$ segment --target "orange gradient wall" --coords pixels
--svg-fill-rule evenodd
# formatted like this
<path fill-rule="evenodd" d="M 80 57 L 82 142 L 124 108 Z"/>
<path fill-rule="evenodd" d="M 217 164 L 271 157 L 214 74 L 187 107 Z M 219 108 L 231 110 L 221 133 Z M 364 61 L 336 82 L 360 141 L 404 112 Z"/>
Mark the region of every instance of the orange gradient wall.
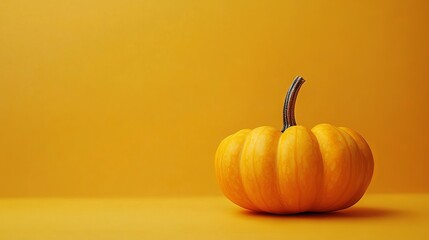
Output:
<path fill-rule="evenodd" d="M 220 194 L 214 177 L 213 159 L 217 144 L 226 136 L 240 129 L 268 125 L 281 128 L 282 105 L 285 93 L 295 75 L 302 75 L 307 81 L 300 92 L 296 111 L 298 123 L 308 127 L 324 122 L 353 128 L 361 133 L 371 145 L 375 159 L 375 173 L 369 192 L 420 192 L 429 190 L 428 130 L 429 110 L 429 3 L 425 1 L 198 1 L 194 0 L 180 1 L 153 0 L 139 1 L 103 1 L 7 0 L 0 2 L 0 196 L 135 196 L 158 195 Z"/>

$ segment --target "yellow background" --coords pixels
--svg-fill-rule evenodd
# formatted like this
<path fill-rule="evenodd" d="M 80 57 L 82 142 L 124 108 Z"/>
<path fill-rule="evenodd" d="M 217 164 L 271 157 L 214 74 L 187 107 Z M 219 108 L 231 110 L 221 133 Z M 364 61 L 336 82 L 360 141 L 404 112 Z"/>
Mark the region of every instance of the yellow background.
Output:
<path fill-rule="evenodd" d="M 429 70 L 429 3 L 425 1 L 214 1 L 182 1 L 150 0 L 143 1 L 47 0 L 8 0 L 0 2 L 0 197 L 39 196 L 131 196 L 220 194 L 214 177 L 213 159 L 217 144 L 226 136 L 240 129 L 268 125 L 280 128 L 284 95 L 295 75 L 302 75 L 307 81 L 300 92 L 296 111 L 298 123 L 308 127 L 324 122 L 353 128 L 364 136 L 372 148 L 375 159 L 375 173 L 369 192 L 421 192 L 429 190 L 428 170 Z"/>
<path fill-rule="evenodd" d="M 28 239 L 59 240 L 92 239 L 124 240 L 159 239 L 175 239 L 179 240 L 200 239 L 211 240 L 266 239 L 327 240 L 335 239 L 360 240 L 364 239 L 397 240 L 408 239 L 427 240 L 429 233 L 428 225 L 429 221 L 429 194 L 368 194 L 352 207 L 346 210 L 321 214 L 311 213 L 279 216 L 252 212 L 241 209 L 222 196 L 163 197 L 119 198 L 0 198 L 0 238 L 5 240 Z"/>

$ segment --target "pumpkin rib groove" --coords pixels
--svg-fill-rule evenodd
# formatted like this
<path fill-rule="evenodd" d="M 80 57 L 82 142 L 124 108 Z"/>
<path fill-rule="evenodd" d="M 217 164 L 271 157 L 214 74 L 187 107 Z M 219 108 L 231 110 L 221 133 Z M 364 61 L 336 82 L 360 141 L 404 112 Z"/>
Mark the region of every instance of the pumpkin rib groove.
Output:
<path fill-rule="evenodd" d="M 244 192 L 245 192 L 251 202 L 253 202 L 255 206 L 262 211 L 267 211 L 267 205 L 264 200 L 262 195 L 259 191 L 255 194 L 257 194 L 260 201 L 254 201 L 254 196 L 249 190 L 245 183 L 247 179 L 243 179 L 243 175 L 242 173 L 243 169 L 241 165 L 242 159 L 240 159 L 240 175 L 242 179 Z M 261 132 L 257 132 L 257 138 L 251 134 L 257 129 L 253 129 L 246 138 L 245 142 L 244 140 L 243 152 L 247 151 L 248 147 L 248 145 L 254 145 L 253 141 L 257 140 L 261 134 Z M 260 185 L 256 179 L 257 179 L 256 175 L 254 171 L 254 161 L 253 157 L 250 161 L 246 157 L 246 161 L 252 162 L 252 169 L 250 172 L 249 169 L 244 169 L 250 173 L 252 181 L 256 182 L 257 189 L 261 189 Z M 253 156 L 255 151 L 255 148 L 251 148 L 251 153 L 245 153 L 245 155 L 248 155 Z M 255 140 L 251 139 L 253 138 L 257 139 Z M 260 203 L 262 203 L 262 208 Z"/>
<path fill-rule="evenodd" d="M 353 205 L 358 201 L 359 201 L 364 194 L 369 184 L 370 180 L 372 177 L 373 168 L 372 164 L 373 164 L 372 154 L 365 140 L 364 140 L 362 136 L 350 129 L 345 127 L 340 127 L 341 131 L 342 130 L 350 136 L 356 144 L 356 145 L 359 150 L 361 160 L 360 162 L 365 165 L 362 167 L 361 171 L 365 175 L 361 178 L 361 182 L 359 185 L 358 190 L 353 197 L 351 201 L 347 204 L 349 207 Z M 369 158 L 366 157 L 364 153 L 367 150 L 369 150 Z M 366 147 L 367 149 L 364 148 Z"/>
<path fill-rule="evenodd" d="M 342 203 L 339 207 L 336 207 L 336 209 L 342 209 L 346 202 L 348 202 L 349 201 L 344 202 L 344 197 L 346 192 L 347 193 L 349 191 L 351 183 L 352 181 L 350 180 L 354 178 L 352 177 L 353 173 L 353 160 L 354 160 L 352 155 L 350 143 L 349 142 L 340 129 L 339 129 L 335 127 L 335 130 L 340 134 L 346 145 L 347 151 L 349 156 L 348 160 L 349 160 L 348 168 L 347 168 L 349 172 L 347 175 L 348 175 L 348 179 L 347 179 L 345 187 L 342 193 L 334 206 L 340 204 L 338 203 Z M 348 194 L 347 194 L 346 197 L 350 195 Z M 348 199 L 346 198 L 346 200 L 350 200 Z M 343 204 L 342 202 L 340 201 L 343 201 Z"/>
<path fill-rule="evenodd" d="M 253 193 L 262 210 L 274 213 L 279 212 L 282 206 L 278 198 L 277 186 L 273 186 L 276 182 L 274 173 L 276 156 L 274 155 L 277 148 L 272 147 L 272 144 L 277 142 L 280 136 L 274 128 L 270 127 L 261 127 L 252 137 L 254 138 L 251 146 L 253 150 L 251 154 L 253 163 L 258 163 L 256 166 L 261 167 L 271 173 L 268 175 L 261 175 L 262 172 L 257 173 L 255 168 L 251 169 L 253 172 L 252 185 L 256 188 L 253 188 Z M 265 146 L 262 148 L 258 148 L 254 146 Z"/>
<path fill-rule="evenodd" d="M 250 162 L 252 162 L 252 170 L 250 171 L 252 176 L 253 181 L 255 181 L 257 186 L 257 189 L 260 189 L 260 185 L 258 181 L 256 180 L 257 178 L 254 169 L 254 159 L 252 158 Z M 264 204 L 261 204 L 265 206 L 261 207 L 259 202 L 256 202 L 255 205 L 256 205 L 262 210 L 264 207 L 266 210 L 266 204 L 263 200 L 261 193 L 258 190 L 257 195 L 259 195 L 259 196 L 260 201 Z M 252 202 L 254 202 L 251 196 L 252 195 L 248 193 L 245 186 L 245 190 Z M 248 155 L 254 156 L 255 148 L 252 148 L 251 150 L 251 154 Z M 261 134 L 260 132 L 259 132 L 255 141 L 258 139 Z M 254 139 L 250 139 L 252 140 L 248 140 L 253 144 L 255 144 L 251 141 Z M 252 131 L 254 131 L 253 129 Z M 247 147 L 247 144 L 246 145 Z"/>
<path fill-rule="evenodd" d="M 221 189 L 228 198 L 235 203 L 247 209 L 251 210 L 255 210 L 257 209 L 255 205 L 250 201 L 247 201 L 241 197 L 238 196 L 237 193 L 233 194 L 230 189 L 225 185 L 227 185 L 226 180 L 223 175 L 219 173 L 218 176 L 219 177 L 218 181 L 220 182 L 221 188 Z M 238 134 L 244 130 L 243 128 L 243 130 L 229 136 L 222 142 L 218 151 L 221 157 L 219 161 L 218 171 L 224 169 L 225 167 L 224 159 L 225 159 L 224 155 L 226 154 L 226 150 L 229 146 L 230 145 L 232 140 L 235 140 Z M 241 178 L 239 180 L 239 184 L 241 184 L 241 186 L 237 186 L 237 188 L 242 190 L 239 192 L 243 192 L 243 188 Z M 242 150 L 242 144 L 240 147 L 241 147 Z"/>
<path fill-rule="evenodd" d="M 270 205 L 272 204 L 268 204 L 266 200 L 267 200 L 265 194 L 260 192 L 258 192 L 261 200 L 261 202 L 264 206 L 265 209 L 270 212 L 275 212 L 271 209 Z M 260 137 L 258 137 L 268 130 L 269 129 L 265 128 L 263 130 L 259 132 L 258 136 L 255 141 L 255 145 L 259 140 L 260 142 Z M 254 180 L 255 179 L 256 183 L 258 189 L 263 189 L 265 188 L 261 188 L 261 184 L 258 183 L 260 182 L 256 180 L 257 179 L 255 176 Z M 254 153 L 257 148 L 253 148 L 253 153 Z M 254 154 L 251 155 L 254 156 Z M 254 169 L 253 170 L 254 172 Z"/>
<path fill-rule="evenodd" d="M 288 193 L 284 186 L 288 183 L 285 178 L 286 174 L 287 176 L 287 171 L 285 171 L 285 168 L 287 168 L 287 157 L 282 154 L 286 147 L 284 144 L 284 142 L 287 136 L 286 133 L 282 133 L 279 137 L 278 142 L 276 165 L 277 169 L 277 180 L 279 189 L 279 193 L 285 210 L 284 212 L 286 212 L 290 213 L 293 205 L 289 202 L 286 200 L 291 198 Z"/>
<path fill-rule="evenodd" d="M 329 169 L 327 165 L 327 161 L 326 158 L 323 153 L 321 143 L 319 142 L 318 133 L 315 132 L 315 128 L 321 125 L 315 125 L 311 130 L 311 131 L 315 138 L 318 145 L 318 149 L 321 157 L 322 165 L 322 176 L 320 189 L 316 198 L 318 200 L 315 204 L 316 208 L 314 206 L 315 212 L 325 212 L 326 210 L 326 200 L 323 198 L 326 193 L 327 195 L 327 185 L 326 187 L 327 181 L 327 177 Z"/>
<path fill-rule="evenodd" d="M 361 195 L 362 184 L 363 185 L 364 184 L 366 175 L 362 177 L 358 176 L 358 178 L 360 178 L 359 184 L 357 184 L 356 188 L 353 194 L 351 194 L 351 196 L 349 200 L 344 204 L 344 208 L 346 208 L 352 205 L 356 202 L 356 198 L 360 199 L 360 197 L 357 197 Z M 362 151 L 360 149 L 357 142 L 356 141 L 347 131 L 344 131 L 340 126 L 339 130 L 350 137 L 351 141 L 353 141 L 357 149 L 357 152 L 359 156 L 360 161 L 358 162 L 365 162 Z M 356 177 L 357 176 L 353 177 L 356 178 Z"/>
<path fill-rule="evenodd" d="M 290 209 L 290 207 L 283 197 L 284 193 L 280 182 L 281 181 L 281 177 L 280 175 L 282 171 L 281 172 L 281 167 L 285 167 L 281 164 L 284 160 L 281 158 L 280 158 L 282 155 L 280 153 L 282 146 L 284 136 L 285 136 L 283 132 L 282 134 L 280 134 L 277 145 L 276 160 L 276 165 L 277 173 L 276 171 L 277 185 L 277 190 L 280 197 L 279 199 L 281 204 L 283 207 L 283 209 Z"/>
<path fill-rule="evenodd" d="M 374 169 L 374 161 L 371 149 L 365 139 L 359 134 L 355 131 L 349 128 L 346 129 L 351 133 L 351 134 L 354 138 L 359 139 L 360 144 L 358 144 L 359 148 L 364 156 L 367 163 L 365 171 L 366 177 L 364 181 L 364 188 L 366 189 L 369 185 L 373 175 Z"/>
<path fill-rule="evenodd" d="M 325 166 L 322 154 L 320 147 L 320 145 L 313 131 L 309 130 L 311 131 L 308 131 L 311 136 L 311 137 L 313 140 L 313 144 L 315 143 L 317 146 L 317 151 L 320 157 L 321 164 L 321 168 L 322 167 L 320 171 L 321 176 L 319 188 L 318 188 L 314 198 L 313 204 L 309 207 L 309 211 L 313 211 L 318 208 L 320 208 L 319 200 L 319 196 L 323 194 L 324 185 L 325 173 Z"/>
<path fill-rule="evenodd" d="M 275 169 L 275 181 L 277 192 L 278 197 L 280 205 L 281 205 L 282 209 L 287 209 L 287 204 L 283 201 L 281 188 L 280 186 L 279 167 L 279 154 L 281 134 L 280 134 L 276 142 L 277 146 L 276 147 L 275 155 L 276 153 L 275 160 L 275 165 L 274 163 Z"/>
<path fill-rule="evenodd" d="M 298 130 L 295 126 L 294 130 L 295 130 L 294 149 L 294 155 L 295 173 L 295 181 L 296 186 L 298 199 L 297 200 L 297 212 L 301 211 L 301 207 L 302 193 L 299 179 L 299 175 L 300 171 L 298 170 L 299 168 L 298 162 L 297 160 L 298 156 L 297 145 L 298 134 Z"/>
<path fill-rule="evenodd" d="M 327 159 L 326 156 L 326 151 L 330 150 L 325 148 L 331 144 L 330 139 L 323 136 L 326 134 L 331 134 L 336 133 L 338 136 L 338 132 L 336 128 L 330 124 L 319 124 L 314 127 L 310 130 L 315 134 L 317 140 L 320 147 L 320 151 L 322 158 L 324 170 L 323 171 L 325 175 L 323 181 L 322 191 L 322 195 L 330 194 L 329 185 L 333 184 L 337 185 L 337 187 L 342 185 L 342 182 L 337 181 L 341 181 L 342 175 L 338 176 L 338 179 L 333 183 L 331 181 L 329 176 L 333 170 L 331 167 L 337 165 L 335 158 L 331 160 L 331 157 Z M 345 187 L 344 189 L 340 189 L 333 193 L 331 193 L 333 197 L 329 200 L 325 199 L 320 202 L 318 211 L 332 211 L 341 198 L 345 191 Z M 338 191 L 341 191 L 341 194 L 338 194 Z M 334 162 L 331 161 L 334 160 Z"/>
<path fill-rule="evenodd" d="M 338 197 L 328 204 L 325 208 L 326 210 L 331 211 L 335 210 L 336 205 L 340 202 L 341 199 L 344 194 L 347 190 L 347 183 L 345 188 L 341 190 L 341 194 L 338 195 Z M 340 134 L 339 134 L 344 142 L 346 143 L 345 139 L 343 138 L 345 137 Z M 331 126 L 338 134 L 339 132 L 334 126 Z M 349 160 L 350 158 L 350 152 L 349 155 Z M 348 149 L 348 145 L 346 148 Z M 343 172 L 342 174 L 344 174 Z"/>
<path fill-rule="evenodd" d="M 270 136 L 269 140 L 270 142 L 268 152 L 272 161 L 270 164 L 270 168 L 272 172 L 270 181 L 274 186 L 270 194 L 272 195 L 270 200 L 275 202 L 273 209 L 272 207 L 272 212 L 277 214 L 281 214 L 285 212 L 285 206 L 281 197 L 280 186 L 278 174 L 278 155 L 279 141 L 282 134 L 281 132 L 271 127 L 265 129 L 270 132 Z"/>
<path fill-rule="evenodd" d="M 238 164 L 240 173 L 239 173 L 241 185 L 244 195 L 245 199 L 247 199 L 250 204 L 258 211 L 262 211 L 261 210 L 252 200 L 249 196 L 248 192 L 246 190 L 241 172 L 241 166 L 242 156 L 245 146 L 246 143 L 252 130 L 248 132 L 242 145 L 241 148 L 238 159 Z"/>

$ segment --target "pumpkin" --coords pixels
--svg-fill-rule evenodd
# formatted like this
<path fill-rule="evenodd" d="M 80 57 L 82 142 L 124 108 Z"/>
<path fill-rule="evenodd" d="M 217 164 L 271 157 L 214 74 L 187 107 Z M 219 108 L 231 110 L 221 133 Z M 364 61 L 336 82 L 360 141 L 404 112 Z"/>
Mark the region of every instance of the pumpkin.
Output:
<path fill-rule="evenodd" d="M 265 126 L 252 129 L 243 129 L 225 138 L 218 147 L 215 158 L 215 167 L 217 180 L 223 193 L 234 203 L 246 209 L 254 211 L 278 214 L 290 214 L 304 212 L 326 212 L 344 209 L 354 205 L 364 194 L 372 178 L 374 163 L 370 148 L 362 136 L 352 129 L 344 127 L 338 127 L 328 124 L 318 124 L 310 130 L 296 124 L 294 114 L 295 101 L 299 90 L 304 81 L 303 77 L 296 77 L 289 89 L 284 105 L 283 118 L 284 127 L 281 131 L 271 127 Z"/>

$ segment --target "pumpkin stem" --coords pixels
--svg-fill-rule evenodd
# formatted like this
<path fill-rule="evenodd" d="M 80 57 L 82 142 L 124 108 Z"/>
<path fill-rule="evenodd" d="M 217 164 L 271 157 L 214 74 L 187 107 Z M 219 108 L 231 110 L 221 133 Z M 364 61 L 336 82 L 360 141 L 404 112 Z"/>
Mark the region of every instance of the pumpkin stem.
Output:
<path fill-rule="evenodd" d="M 300 89 L 300 88 L 305 81 L 302 77 L 298 76 L 294 79 L 294 80 L 287 93 L 284 104 L 283 115 L 283 128 L 281 132 L 284 132 L 288 127 L 295 126 L 296 124 L 294 113 L 295 104 L 298 93 Z"/>

